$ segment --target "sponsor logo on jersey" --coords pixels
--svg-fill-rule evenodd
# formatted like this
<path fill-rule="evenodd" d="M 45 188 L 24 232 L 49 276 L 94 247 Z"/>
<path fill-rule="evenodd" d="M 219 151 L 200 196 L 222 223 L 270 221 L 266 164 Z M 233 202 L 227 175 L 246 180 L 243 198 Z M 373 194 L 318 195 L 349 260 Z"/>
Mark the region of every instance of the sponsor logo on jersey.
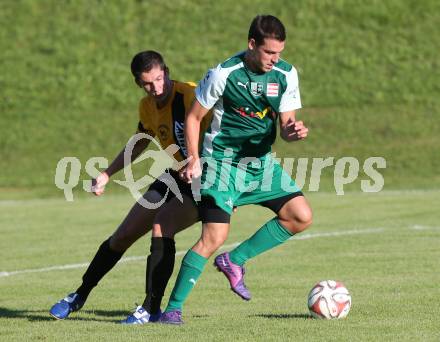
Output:
<path fill-rule="evenodd" d="M 278 83 L 267 83 L 267 89 L 266 93 L 268 97 L 277 97 L 279 93 L 279 87 Z"/>
<path fill-rule="evenodd" d="M 254 96 L 261 96 L 263 93 L 263 83 L 259 82 L 251 82 L 250 86 L 251 94 Z"/>
<path fill-rule="evenodd" d="M 256 117 L 260 119 L 262 119 L 271 111 L 271 107 L 267 107 L 260 111 L 255 112 L 251 111 L 249 107 L 243 107 L 237 108 L 231 107 L 234 111 L 242 116 L 246 117 L 250 117 L 252 118 Z"/>

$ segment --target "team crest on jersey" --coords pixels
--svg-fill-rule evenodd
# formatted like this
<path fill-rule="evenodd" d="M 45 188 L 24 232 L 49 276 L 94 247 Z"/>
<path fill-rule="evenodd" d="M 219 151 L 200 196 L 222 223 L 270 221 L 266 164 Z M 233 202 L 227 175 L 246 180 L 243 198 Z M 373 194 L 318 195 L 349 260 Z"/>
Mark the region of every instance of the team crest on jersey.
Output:
<path fill-rule="evenodd" d="M 251 94 L 254 96 L 261 96 L 263 92 L 263 83 L 259 82 L 251 82 L 250 86 Z"/>
<path fill-rule="evenodd" d="M 164 125 L 160 125 L 158 129 L 160 137 L 160 140 L 164 141 L 168 139 L 169 134 L 169 130 L 168 126 Z"/>
<path fill-rule="evenodd" d="M 267 83 L 267 89 L 266 93 L 268 97 L 277 97 L 279 93 L 278 91 L 279 87 L 278 83 Z"/>

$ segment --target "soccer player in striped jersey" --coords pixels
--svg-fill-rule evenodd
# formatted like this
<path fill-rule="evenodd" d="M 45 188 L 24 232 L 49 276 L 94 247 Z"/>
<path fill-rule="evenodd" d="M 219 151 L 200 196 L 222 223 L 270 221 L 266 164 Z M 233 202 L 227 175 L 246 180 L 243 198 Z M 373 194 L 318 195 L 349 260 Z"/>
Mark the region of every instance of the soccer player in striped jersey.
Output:
<path fill-rule="evenodd" d="M 150 253 L 147 259 L 146 282 L 146 296 L 144 302 L 123 323 L 140 324 L 157 320 L 160 316 L 160 304 L 167 283 L 173 271 L 175 255 L 174 234 L 190 226 L 199 220 L 198 210 L 192 198 L 191 187 L 180 179 L 176 171 L 170 170 L 166 172 L 173 177 L 177 184 L 183 199 L 183 204 L 175 197 L 175 193 L 169 190 L 167 185 L 158 179 L 150 185 L 143 198 L 150 203 L 158 203 L 167 197 L 162 206 L 156 209 L 149 209 L 136 202 L 123 221 L 112 235 L 102 243 L 82 278 L 82 283 L 77 290 L 62 299 L 51 307 L 50 314 L 57 319 L 65 319 L 73 312 L 82 308 L 92 290 L 98 283 L 115 265 L 129 247 L 142 236 L 153 229 Z M 177 162 L 186 159 L 183 130 L 185 115 L 194 100 L 195 84 L 176 81 L 169 78 L 169 71 L 161 55 L 154 51 L 143 51 L 134 56 L 131 65 L 131 70 L 137 85 L 148 94 L 139 102 L 139 121 L 136 133 L 143 132 L 157 139 L 164 150 L 174 144 L 181 147 L 173 157 Z M 93 180 L 93 192 L 98 196 L 103 194 L 105 186 L 109 181 L 110 177 L 125 167 L 124 162 L 124 148 L 106 170 Z M 131 161 L 135 160 L 149 145 L 151 141 L 145 138 L 137 141 L 132 152 Z M 202 125 L 206 128 L 210 120 L 208 116 Z M 169 215 L 168 207 L 173 209 L 173 215 Z"/>
<path fill-rule="evenodd" d="M 261 227 L 254 235 L 230 252 L 221 254 L 215 258 L 215 265 L 227 278 L 233 291 L 246 300 L 252 298 L 244 283 L 244 262 L 283 243 L 294 235 L 303 231 L 312 223 L 312 212 L 308 203 L 291 178 L 271 155 L 271 148 L 276 136 L 276 125 L 279 120 L 280 134 L 285 141 L 297 141 L 307 137 L 308 131 L 303 122 L 296 119 L 296 112 L 301 106 L 297 72 L 293 66 L 279 57 L 285 46 L 285 29 L 280 20 L 273 16 L 265 15 L 255 17 L 250 26 L 247 50 L 234 56 L 208 72 L 196 89 L 196 99 L 185 120 L 185 131 L 188 156 L 192 158 L 182 173 L 182 177 L 188 182 L 195 182 L 200 175 L 203 184 L 213 184 L 201 188 L 201 215 L 203 226 L 201 237 L 185 256 L 167 307 L 159 322 L 171 324 L 182 324 L 182 306 L 197 281 L 208 259 L 226 240 L 230 224 L 230 217 L 233 207 L 249 204 L 259 204 L 272 210 L 277 215 Z M 212 107 L 213 119 L 204 137 L 202 159 L 199 154 L 200 123 Z"/>

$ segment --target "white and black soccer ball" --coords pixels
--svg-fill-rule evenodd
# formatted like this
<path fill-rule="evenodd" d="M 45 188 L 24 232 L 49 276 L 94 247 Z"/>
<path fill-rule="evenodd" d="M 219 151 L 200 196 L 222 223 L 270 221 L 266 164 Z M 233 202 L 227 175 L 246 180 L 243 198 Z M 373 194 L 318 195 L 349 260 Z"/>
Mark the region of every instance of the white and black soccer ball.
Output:
<path fill-rule="evenodd" d="M 340 282 L 330 280 L 326 280 L 318 283 L 312 288 L 308 296 L 308 307 L 312 316 L 316 318 L 325 319 L 338 319 L 346 317 L 350 310 L 352 301 L 351 300 L 351 295 L 345 286 Z"/>

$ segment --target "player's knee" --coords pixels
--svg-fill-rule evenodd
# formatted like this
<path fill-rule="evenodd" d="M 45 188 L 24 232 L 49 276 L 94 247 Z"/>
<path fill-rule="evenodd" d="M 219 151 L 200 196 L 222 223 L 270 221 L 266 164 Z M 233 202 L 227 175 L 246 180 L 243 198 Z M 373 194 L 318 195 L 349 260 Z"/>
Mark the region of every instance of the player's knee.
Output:
<path fill-rule="evenodd" d="M 219 235 L 206 237 L 202 238 L 202 242 L 205 249 L 211 254 L 213 254 L 216 250 L 220 248 L 226 240 L 226 237 L 220 234 Z"/>
<path fill-rule="evenodd" d="M 128 229 L 124 229 L 120 227 L 119 227 L 117 231 L 113 234 L 110 240 L 110 248 L 116 251 L 120 252 L 124 252 L 139 238 L 138 234 L 134 234 L 134 230 Z"/>
<path fill-rule="evenodd" d="M 305 207 L 300 210 L 293 212 L 285 218 L 282 222 L 287 229 L 293 233 L 299 233 L 305 230 L 310 227 L 313 221 L 313 215 L 310 207 Z"/>
<path fill-rule="evenodd" d="M 203 256 L 207 258 L 211 257 L 218 249 L 223 243 L 221 240 L 203 238 L 203 236 L 195 245 L 193 248 L 194 251 Z"/>
<path fill-rule="evenodd" d="M 218 236 L 214 238 L 212 237 L 206 241 L 205 239 L 205 244 L 210 247 L 213 251 L 213 252 L 219 248 L 220 248 L 223 243 L 224 243 L 226 239 L 221 236 Z"/>
<path fill-rule="evenodd" d="M 299 228 L 299 232 L 301 232 L 305 230 L 311 226 L 313 221 L 313 217 L 312 210 L 309 209 L 302 211 L 300 214 L 295 217 L 295 219 Z"/>
<path fill-rule="evenodd" d="M 131 244 L 129 244 L 128 245 L 127 240 L 124 240 L 121 235 L 120 235 L 115 234 L 111 236 L 109 243 L 110 249 L 117 252 L 124 252 L 129 248 Z"/>

